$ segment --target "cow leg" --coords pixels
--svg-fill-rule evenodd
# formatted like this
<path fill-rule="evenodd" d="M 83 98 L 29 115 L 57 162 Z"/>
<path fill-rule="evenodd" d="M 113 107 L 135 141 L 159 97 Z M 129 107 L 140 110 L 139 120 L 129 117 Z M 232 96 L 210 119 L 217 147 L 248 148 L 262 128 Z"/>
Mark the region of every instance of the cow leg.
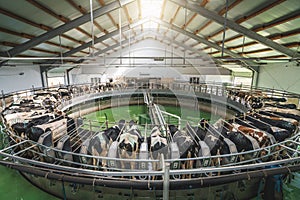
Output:
<path fill-rule="evenodd" d="M 123 159 L 124 158 L 123 153 L 124 155 L 123 150 L 120 150 L 119 153 L 119 158 Z M 123 160 L 120 161 L 121 167 L 121 169 L 125 169 L 125 164 Z M 124 178 L 123 175 L 122 178 Z"/>
<path fill-rule="evenodd" d="M 122 149 L 118 150 L 119 159 L 120 157 L 121 159 L 124 158 L 123 154 L 123 150 Z M 123 169 L 125 168 L 125 165 L 123 161 L 121 160 L 120 162 L 122 170 Z"/>
<path fill-rule="evenodd" d="M 192 160 L 188 160 L 187 162 L 186 160 L 186 168 L 188 169 L 192 169 L 193 163 L 193 161 Z M 187 158 L 191 158 L 191 152 L 189 152 L 187 156 Z M 191 178 L 191 174 L 187 175 L 189 177 L 187 178 Z"/>
<path fill-rule="evenodd" d="M 181 168 L 184 169 L 186 169 L 186 161 L 183 161 L 185 162 L 181 164 Z M 186 175 L 184 173 L 182 176 L 182 179 L 184 179 Z"/>
<path fill-rule="evenodd" d="M 99 156 L 98 152 L 93 148 L 95 147 L 92 147 L 92 156 Z M 98 159 L 97 158 L 93 158 L 93 164 L 94 166 L 98 166 Z"/>
<path fill-rule="evenodd" d="M 130 162 L 131 168 L 132 170 L 136 168 L 135 167 L 136 163 L 134 162 Z M 137 153 L 135 152 L 133 152 L 133 154 L 132 159 L 136 159 L 136 157 Z M 132 179 L 136 179 L 135 176 L 132 176 Z"/>
<path fill-rule="evenodd" d="M 151 162 L 152 166 L 152 170 L 154 170 L 155 172 L 156 168 L 156 163 L 155 162 Z M 150 153 L 151 160 L 155 160 L 153 156 L 153 152 L 151 150 Z M 155 176 L 152 176 L 152 180 L 155 180 Z"/>
<path fill-rule="evenodd" d="M 107 160 L 106 159 L 102 159 L 101 161 L 101 165 L 106 172 L 107 164 Z M 101 157 L 106 157 L 107 153 L 106 149 L 105 151 L 101 152 Z"/>

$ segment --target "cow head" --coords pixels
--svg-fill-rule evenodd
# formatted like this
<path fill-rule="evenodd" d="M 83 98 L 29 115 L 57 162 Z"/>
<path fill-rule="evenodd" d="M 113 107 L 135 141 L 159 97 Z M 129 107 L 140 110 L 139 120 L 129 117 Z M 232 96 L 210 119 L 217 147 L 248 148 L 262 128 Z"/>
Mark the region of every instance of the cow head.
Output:
<path fill-rule="evenodd" d="M 206 131 L 199 127 L 198 128 L 197 126 L 195 131 L 198 137 L 202 140 L 204 140 L 205 137 L 207 133 Z"/>
<path fill-rule="evenodd" d="M 156 159 L 158 158 L 158 154 L 161 153 L 162 153 L 166 156 L 168 151 L 167 146 L 167 139 L 164 137 L 162 137 L 161 133 L 158 127 L 156 126 L 152 129 L 150 138 L 148 140 L 148 145 L 149 143 L 151 153 L 153 158 Z"/>
<path fill-rule="evenodd" d="M 125 143 L 124 139 L 120 144 L 119 142 L 119 148 L 122 153 L 122 151 L 125 152 L 130 156 L 132 156 L 134 149 L 136 149 L 136 144 L 134 144 L 134 148 L 130 143 Z"/>
<path fill-rule="evenodd" d="M 135 125 L 135 123 L 132 119 L 129 123 L 129 128 L 130 128 Z"/>
<path fill-rule="evenodd" d="M 104 133 L 108 138 L 110 138 L 111 141 L 116 141 L 116 140 L 118 137 L 120 133 L 120 132 L 119 128 L 116 128 L 112 127 L 110 128 L 105 130 Z"/>
<path fill-rule="evenodd" d="M 37 127 L 31 127 L 31 128 L 27 130 L 26 134 L 29 139 L 34 141 L 37 142 L 39 138 L 44 132 L 45 131 L 41 128 Z"/>
<path fill-rule="evenodd" d="M 162 154 L 160 153 L 164 154 L 165 157 L 168 153 L 168 150 L 167 145 L 161 142 L 157 142 L 151 146 L 150 149 L 152 156 L 155 159 L 157 159 L 159 154 Z"/>
<path fill-rule="evenodd" d="M 208 120 L 207 120 L 203 118 L 202 118 L 199 123 L 200 127 L 202 127 L 204 129 L 208 129 L 209 127 Z"/>
<path fill-rule="evenodd" d="M 168 125 L 169 131 L 170 129 L 170 134 L 173 136 L 178 130 L 178 128 L 174 125 Z"/>
<path fill-rule="evenodd" d="M 123 120 L 119 120 L 118 124 L 118 128 L 121 130 L 124 128 L 126 121 L 122 119 Z"/>

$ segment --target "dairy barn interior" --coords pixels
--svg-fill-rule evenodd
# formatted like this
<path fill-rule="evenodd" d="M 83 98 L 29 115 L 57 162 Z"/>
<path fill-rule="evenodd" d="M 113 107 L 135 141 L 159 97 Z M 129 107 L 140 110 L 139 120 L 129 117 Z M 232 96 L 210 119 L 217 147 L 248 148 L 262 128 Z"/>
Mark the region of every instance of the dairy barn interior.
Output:
<path fill-rule="evenodd" d="M 0 192 L 0 199 L 159 199 L 298 199 L 300 192 L 300 158 L 299 154 L 300 144 L 299 122 L 300 118 L 300 0 L 74 0 L 0 0 L 0 7 L 0 140 L 0 172 Z"/>

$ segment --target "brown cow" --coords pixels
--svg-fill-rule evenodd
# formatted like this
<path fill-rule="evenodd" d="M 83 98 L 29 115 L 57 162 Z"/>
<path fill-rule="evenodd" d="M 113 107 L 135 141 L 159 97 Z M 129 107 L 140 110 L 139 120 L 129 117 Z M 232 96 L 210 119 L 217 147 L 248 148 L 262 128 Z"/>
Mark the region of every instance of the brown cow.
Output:
<path fill-rule="evenodd" d="M 268 139 L 268 135 L 263 131 L 262 130 L 248 127 L 234 123 L 232 123 L 233 129 L 234 129 L 248 135 L 252 137 L 259 143 L 260 147 L 266 146 L 267 145 L 269 141 Z"/>

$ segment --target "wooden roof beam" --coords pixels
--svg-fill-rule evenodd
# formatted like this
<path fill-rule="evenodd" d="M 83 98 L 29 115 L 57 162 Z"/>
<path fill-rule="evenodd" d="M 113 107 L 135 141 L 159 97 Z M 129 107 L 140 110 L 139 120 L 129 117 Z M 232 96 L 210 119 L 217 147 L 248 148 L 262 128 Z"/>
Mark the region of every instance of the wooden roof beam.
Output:
<path fill-rule="evenodd" d="M 197 13 L 193 13 L 195 14 L 186 22 L 185 21 L 185 25 L 184 23 L 181 28 L 185 30 L 187 26 L 191 23 L 198 14 Z M 209 1 L 207 0 L 203 0 L 200 4 L 201 7 L 205 7 L 206 5 Z M 180 34 L 177 34 L 174 39 L 175 40 L 178 36 Z"/>
<path fill-rule="evenodd" d="M 175 12 L 171 18 L 169 22 L 170 24 L 174 24 L 173 23 L 176 18 L 181 7 L 179 6 L 177 6 L 177 8 Z M 168 30 L 167 28 L 164 34 L 165 36 L 167 34 Z"/>
<path fill-rule="evenodd" d="M 65 0 L 76 9 L 83 14 L 87 14 L 88 12 L 87 10 L 80 5 L 78 5 L 72 0 Z M 100 24 L 95 21 L 95 18 L 93 21 L 94 24 L 100 31 L 105 33 L 106 34 L 109 32 L 100 25 Z"/>
<path fill-rule="evenodd" d="M 60 52 L 55 52 L 39 48 L 31 48 L 30 50 L 41 52 L 51 54 L 60 55 Z M 4 46 L 15 47 L 19 45 L 20 44 L 9 42 L 4 41 L 0 42 L 0 44 Z"/>
<path fill-rule="evenodd" d="M 43 24 L 38 24 L 32 21 L 20 16 L 5 10 L 0 8 L 0 13 L 4 15 L 8 16 L 12 18 L 27 24 L 43 30 L 48 31 L 52 30 L 52 28 Z M 69 35 L 62 34 L 61 36 L 67 39 L 80 44 L 82 44 L 85 42 L 77 40 L 72 37 L 68 36 Z"/>
<path fill-rule="evenodd" d="M 138 10 L 138 18 L 139 20 L 142 19 L 142 13 L 141 8 L 141 4 L 140 0 L 137 0 Z M 143 31 L 143 23 L 141 26 L 141 30 Z"/>
<path fill-rule="evenodd" d="M 265 12 L 270 9 L 280 4 L 285 1 L 287 0 L 279 0 L 277 1 L 276 1 L 262 8 L 261 8 L 255 12 L 251 14 L 248 16 L 244 16 L 240 18 L 235 21 L 236 23 L 241 24 L 241 23 L 246 21 L 256 16 L 257 16 L 262 13 Z M 224 30 L 225 29 L 220 29 L 220 30 L 210 35 L 207 39 L 213 38 L 213 37 L 217 36 L 217 35 L 222 33 Z"/>
<path fill-rule="evenodd" d="M 2 8 L 0 8 L 0 13 L 4 15 L 8 16 L 14 19 L 22 22 L 35 27 L 38 28 L 48 31 L 52 29 L 51 27 L 41 24 L 38 24 L 32 21 L 20 16 L 15 14 L 16 13 L 12 13 L 9 11 L 5 10 Z"/>
<path fill-rule="evenodd" d="M 114 26 L 118 29 L 119 27 L 118 22 L 117 24 L 110 13 L 105 14 L 108 16 Z M 102 7 L 106 5 L 105 4 L 104 0 L 98 0 L 99 3 Z"/>
<path fill-rule="evenodd" d="M 258 34 L 257 33 L 246 28 L 238 24 L 231 20 L 227 19 L 227 27 L 235 31 L 245 35 L 247 37 L 254 40 L 258 41 L 258 42 L 267 46 L 275 50 L 291 57 L 300 57 L 300 54 L 273 41 L 269 39 L 267 39 L 263 36 Z M 170 0 L 180 6 L 186 7 L 192 11 L 198 13 L 198 14 L 211 19 L 217 23 L 223 25 L 224 21 L 224 17 L 221 16 L 211 11 L 197 5 L 189 3 L 183 3 L 182 1 L 178 0 Z"/>
<path fill-rule="evenodd" d="M 299 34 L 299 29 L 300 31 L 299 27 L 298 29 L 293 30 L 285 32 L 286 33 L 278 33 L 267 36 L 265 37 L 270 39 L 272 40 L 276 40 L 281 38 L 288 37 Z M 243 37 L 243 35 L 236 35 L 236 36 L 229 38 L 226 40 L 225 39 L 225 43 L 228 42 L 235 40 L 239 38 Z M 220 44 L 223 43 L 221 42 L 223 41 L 220 41 L 216 43 Z M 266 26 L 265 26 L 266 28 L 268 27 Z"/>
<path fill-rule="evenodd" d="M 67 52 L 63 53 L 63 57 L 67 57 L 72 55 L 87 48 L 91 47 L 92 43 L 92 41 L 88 42 L 71 50 Z M 119 31 L 117 30 L 115 30 L 94 40 L 94 44 L 96 44 L 102 41 L 104 41 L 108 39 L 111 39 L 119 34 Z M 129 26 L 130 25 L 126 25 L 122 27 L 122 30 L 127 31 L 131 28 L 139 26 L 149 20 L 150 19 L 141 19 Z M 53 61 L 48 61 L 44 63 L 47 64 L 53 64 Z M 94 54 L 94 56 L 96 56 L 98 55 L 96 51 Z M 119 45 L 118 43 L 114 45 Z"/>
<path fill-rule="evenodd" d="M 71 20 L 67 18 L 62 15 L 59 15 L 54 12 L 48 8 L 41 4 L 35 0 L 26 0 L 30 3 L 40 9 L 57 19 L 65 23 L 70 22 Z M 87 32 L 83 29 L 79 27 L 76 27 L 75 29 L 87 36 L 91 38 L 92 37 L 90 33 Z"/>
<path fill-rule="evenodd" d="M 23 38 L 32 39 L 36 37 L 34 36 L 29 34 L 16 32 L 0 27 L 0 32 L 2 32 L 13 35 Z M 50 41 L 46 41 L 45 44 L 47 44 L 58 47 L 61 47 L 69 50 L 73 48 L 72 47 L 64 45 L 60 45 L 56 43 Z"/>
<path fill-rule="evenodd" d="M 267 38 L 273 40 L 281 39 L 282 38 L 289 37 L 295 35 L 299 35 L 300 33 L 300 28 L 293 30 L 283 33 L 270 35 L 265 38 Z M 244 47 L 254 45 L 258 43 L 256 41 L 252 41 L 252 42 L 247 43 L 243 45 L 243 44 L 235 46 L 229 47 L 228 48 L 228 49 L 232 49 L 232 50 L 240 48 L 244 46 Z"/>
<path fill-rule="evenodd" d="M 171 24 L 162 20 L 155 18 L 151 19 L 155 22 L 160 24 L 177 32 L 179 32 L 187 36 L 192 38 L 193 39 L 211 47 L 215 49 L 222 50 L 222 48 L 218 45 L 217 44 L 207 40 L 206 39 L 192 33 L 188 31 L 184 30 L 179 27 L 178 27 L 173 24 Z M 224 49 L 224 53 L 225 53 L 235 58 L 241 57 L 239 55 L 234 52 L 231 51 L 227 49 Z M 251 61 L 245 61 L 245 62 L 248 66 L 252 68 L 256 66 L 256 63 L 255 63 Z"/>
<path fill-rule="evenodd" d="M 76 9 L 83 14 L 87 14 L 88 12 L 87 10 L 80 5 L 78 5 L 72 0 L 65 0 Z M 106 34 L 109 32 L 105 29 L 94 20 L 93 22 L 96 27 L 102 32 L 104 32 L 104 34 Z M 101 43 L 105 46 L 106 46 L 108 45 L 102 42 Z"/>
<path fill-rule="evenodd" d="M 132 18 L 131 18 L 127 7 L 126 4 L 123 8 L 124 11 L 127 19 L 130 25 L 133 21 Z"/>
<path fill-rule="evenodd" d="M 26 50 L 31 48 L 44 42 L 68 31 L 90 21 L 90 15 L 86 14 L 60 26 L 53 29 L 30 40 L 30 41 L 26 42 L 19 46 L 12 49 L 7 52 L 7 54 L 11 56 L 15 56 Z M 117 2 L 113 2 L 107 5 L 97 9 L 93 11 L 94 17 L 96 18 L 102 15 L 104 15 L 120 7 L 120 1 L 122 5 L 124 5 L 130 3 L 135 0 L 120 0 Z"/>
<path fill-rule="evenodd" d="M 164 20 L 163 19 L 164 17 L 164 13 L 166 4 L 166 0 L 163 0 L 163 2 L 160 15 L 160 19 Z M 158 25 L 157 32 L 159 32 L 160 26 L 161 25 Z"/>
<path fill-rule="evenodd" d="M 211 20 L 210 19 L 207 23 L 200 28 L 195 31 L 194 30 L 194 34 L 197 34 L 209 26 L 213 21 Z M 228 6 L 228 10 L 232 9 L 233 8 L 243 1 L 244 0 L 236 0 L 236 1 L 232 3 L 232 4 Z M 226 6 L 222 8 L 218 13 L 218 14 L 222 16 L 224 13 L 225 15 L 226 10 Z M 203 5 L 202 7 L 204 7 Z"/>

